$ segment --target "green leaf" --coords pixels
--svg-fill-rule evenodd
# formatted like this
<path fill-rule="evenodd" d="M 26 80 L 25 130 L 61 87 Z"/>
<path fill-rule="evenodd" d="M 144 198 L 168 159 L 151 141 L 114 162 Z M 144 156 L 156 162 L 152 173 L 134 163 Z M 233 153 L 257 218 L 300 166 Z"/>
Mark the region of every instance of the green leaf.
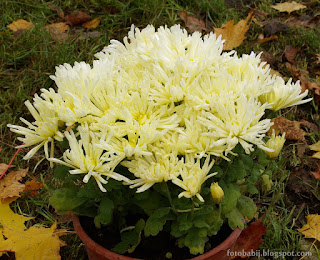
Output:
<path fill-rule="evenodd" d="M 78 190 L 75 188 L 62 188 L 54 191 L 52 195 L 49 200 L 50 203 L 58 212 L 63 214 L 63 213 L 67 211 L 71 211 L 77 207 L 81 205 L 87 201 L 87 198 L 79 197 L 77 196 Z"/>
<path fill-rule="evenodd" d="M 136 223 L 135 228 L 129 231 L 125 231 L 121 233 L 121 242 L 120 242 L 111 250 L 119 254 L 123 254 L 127 252 L 132 253 L 141 241 L 141 233 L 145 226 L 145 222 L 142 218 Z"/>
<path fill-rule="evenodd" d="M 223 182 L 219 183 L 224 192 L 224 197 L 221 203 L 222 210 L 222 214 L 225 214 L 229 212 L 236 207 L 238 199 L 239 199 L 241 195 L 239 186 L 235 184 L 230 183 L 226 184 Z"/>
<path fill-rule="evenodd" d="M 205 243 L 208 241 L 207 234 L 207 229 L 203 228 L 199 229 L 200 228 L 192 228 L 188 233 L 185 238 L 184 241 L 185 247 L 186 245 L 189 249 L 191 254 L 203 254 L 204 250 Z"/>
<path fill-rule="evenodd" d="M 247 191 L 251 194 L 255 194 L 259 193 L 258 189 L 252 184 L 248 184 L 247 187 Z"/>
<path fill-rule="evenodd" d="M 226 175 L 228 179 L 228 180 L 233 181 L 242 180 L 247 174 L 246 170 L 244 169 L 246 168 L 242 161 L 240 160 L 236 160 L 238 161 L 235 161 L 229 166 L 227 170 Z"/>
<path fill-rule="evenodd" d="M 194 216 L 198 216 L 198 215 L 202 216 L 203 215 L 210 214 L 213 210 L 213 206 L 209 205 L 204 205 L 198 210 L 194 211 Z"/>
<path fill-rule="evenodd" d="M 95 180 L 93 179 L 95 178 L 91 178 L 79 191 L 77 196 L 80 197 L 90 198 L 93 199 L 98 199 L 102 197 L 105 194 L 101 192 L 101 191 L 97 185 Z"/>
<path fill-rule="evenodd" d="M 146 214 L 150 216 L 156 209 L 167 206 L 167 204 L 165 198 L 158 193 L 156 192 L 150 192 L 149 196 L 144 199 L 138 199 L 134 200 L 134 203 L 144 210 Z"/>
<path fill-rule="evenodd" d="M 54 178 L 59 179 L 65 179 L 69 174 L 69 172 L 70 168 L 66 166 L 62 165 L 58 165 L 60 166 L 56 166 L 54 170 Z"/>
<path fill-rule="evenodd" d="M 155 211 L 148 219 L 145 226 L 144 231 L 146 237 L 150 236 L 150 235 L 154 236 L 158 234 L 163 228 L 163 227 L 168 219 L 170 210 L 169 206 L 165 208 L 161 208 Z"/>
<path fill-rule="evenodd" d="M 90 200 L 85 203 L 73 209 L 73 210 L 71 211 L 80 216 L 87 216 L 93 218 L 98 214 L 97 211 L 97 207 L 95 202 L 91 200 Z"/>
<path fill-rule="evenodd" d="M 183 213 L 179 214 L 177 218 L 177 222 L 179 223 L 179 230 L 181 231 L 185 231 L 189 230 L 192 226 L 193 225 L 192 220 L 191 214 L 189 213 Z"/>
<path fill-rule="evenodd" d="M 220 218 L 218 219 L 211 224 L 209 229 L 208 230 L 208 236 L 212 236 L 217 234 L 223 224 L 223 220 Z"/>
<path fill-rule="evenodd" d="M 240 156 L 240 160 L 243 162 L 245 169 L 251 171 L 254 165 L 254 162 L 250 155 L 244 154 L 246 153 L 241 153 Z"/>
<path fill-rule="evenodd" d="M 195 218 L 193 221 L 193 225 L 198 228 L 210 228 L 210 225 L 202 218 Z"/>
<path fill-rule="evenodd" d="M 113 215 L 114 205 L 113 201 L 108 198 L 103 198 L 100 203 L 98 210 L 98 215 L 94 218 L 94 222 L 97 228 L 100 228 L 101 224 L 106 225 L 110 224 L 112 220 Z"/>
<path fill-rule="evenodd" d="M 237 208 L 244 217 L 245 215 L 248 219 L 252 219 L 257 210 L 257 208 L 253 200 L 250 198 L 242 195 L 239 199 L 237 204 Z"/>
<path fill-rule="evenodd" d="M 244 227 L 244 223 L 243 221 L 244 217 L 237 208 L 234 208 L 232 211 L 225 215 L 228 219 L 228 223 L 231 229 L 235 229 L 236 227 L 240 227 L 238 228 L 243 229 Z"/>

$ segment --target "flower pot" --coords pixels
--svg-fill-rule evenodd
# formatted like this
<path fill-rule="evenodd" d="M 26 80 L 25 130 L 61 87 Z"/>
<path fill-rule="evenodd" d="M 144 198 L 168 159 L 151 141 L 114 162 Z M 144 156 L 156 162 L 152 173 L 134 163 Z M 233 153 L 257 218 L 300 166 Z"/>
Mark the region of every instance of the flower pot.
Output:
<path fill-rule="evenodd" d="M 80 221 L 77 215 L 73 215 L 73 224 L 76 232 L 84 244 L 86 248 L 88 256 L 90 260 L 141 260 L 139 259 L 117 254 L 101 246 L 91 239 L 86 233 L 81 226 Z M 242 230 L 237 228 L 231 233 L 227 239 L 218 246 L 206 253 L 202 255 L 195 257 L 189 260 L 224 260 L 231 259 L 231 255 L 227 255 L 227 252 L 232 252 L 236 241 L 240 234 L 241 234 Z"/>

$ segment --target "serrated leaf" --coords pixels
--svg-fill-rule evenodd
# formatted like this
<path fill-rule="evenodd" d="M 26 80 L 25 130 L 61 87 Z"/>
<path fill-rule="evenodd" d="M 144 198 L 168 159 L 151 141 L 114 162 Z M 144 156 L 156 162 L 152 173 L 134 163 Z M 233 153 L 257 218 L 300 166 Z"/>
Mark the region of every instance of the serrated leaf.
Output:
<path fill-rule="evenodd" d="M 227 171 L 226 173 L 227 177 L 230 181 L 234 181 L 241 180 L 247 175 L 247 172 L 246 172 L 244 163 L 240 160 L 236 160 L 238 161 L 235 161 L 229 166 Z"/>
<path fill-rule="evenodd" d="M 21 181 L 23 177 L 25 177 L 28 171 L 28 169 L 22 169 L 17 171 L 13 171 L 8 174 L 2 179 L 0 179 L 0 199 L 1 199 L 18 196 L 20 195 L 20 192 L 24 191 L 25 187 L 25 185 L 19 182 Z"/>
<path fill-rule="evenodd" d="M 314 214 L 306 216 L 307 220 L 307 224 L 306 224 L 298 231 L 301 232 L 306 238 L 310 238 L 317 239 L 319 242 L 320 240 L 320 215 L 316 214 Z"/>
<path fill-rule="evenodd" d="M 52 195 L 49 200 L 50 203 L 58 212 L 63 214 L 63 213 L 67 211 L 71 211 L 77 207 L 81 205 L 87 201 L 87 198 L 77 196 L 78 190 L 75 188 L 62 188 L 54 191 Z"/>
<path fill-rule="evenodd" d="M 227 184 L 226 184 L 223 182 L 219 183 L 224 192 L 224 197 L 221 203 L 222 210 L 222 214 L 225 214 L 229 212 L 236 207 L 238 199 L 239 199 L 241 195 L 239 186 L 231 183 Z"/>
<path fill-rule="evenodd" d="M 255 213 L 256 213 L 257 209 L 256 205 L 255 204 L 251 198 L 247 197 L 242 195 L 239 199 L 237 204 L 237 208 L 243 216 L 247 217 L 249 220 L 253 218 Z"/>
<path fill-rule="evenodd" d="M 77 194 L 78 197 L 81 197 L 95 199 L 95 198 L 97 199 L 104 195 L 101 191 L 97 185 L 96 181 L 92 178 L 84 185 L 85 186 L 81 188 Z"/>
<path fill-rule="evenodd" d="M 134 229 L 129 231 L 125 231 L 121 233 L 121 242 L 120 242 L 111 250 L 119 254 L 123 254 L 127 252 L 132 253 L 141 241 L 141 233 L 145 226 L 145 221 L 141 218 L 136 224 Z"/>
<path fill-rule="evenodd" d="M 19 19 L 15 21 L 8 25 L 7 26 L 9 29 L 15 32 L 21 30 L 25 30 L 29 29 L 35 25 L 31 22 L 27 21 L 23 19 Z"/>
<path fill-rule="evenodd" d="M 275 5 L 270 6 L 280 12 L 286 12 L 291 13 L 291 12 L 306 8 L 306 6 L 301 4 L 294 1 L 290 2 L 279 3 Z"/>
<path fill-rule="evenodd" d="M 247 191 L 251 194 L 255 194 L 259 193 L 259 190 L 253 185 L 252 184 L 248 184 L 247 187 Z"/>
<path fill-rule="evenodd" d="M 204 219 L 200 218 L 195 218 L 193 222 L 193 225 L 198 228 L 210 228 L 210 226 Z"/>
<path fill-rule="evenodd" d="M 244 221 L 243 223 L 244 217 L 237 208 L 234 208 L 232 211 L 226 214 L 226 218 L 228 218 L 228 223 L 231 229 L 234 229 L 238 227 L 241 229 L 245 228 L 244 227 Z"/>
<path fill-rule="evenodd" d="M 188 233 L 184 239 L 184 245 L 188 247 L 190 251 L 191 254 L 203 254 L 204 250 L 205 243 L 208 241 L 207 234 L 207 229 L 203 228 L 202 229 L 196 228 L 192 228 Z"/>
<path fill-rule="evenodd" d="M 170 208 L 168 207 L 164 208 L 161 208 L 157 210 L 149 217 L 147 221 L 144 230 L 146 238 L 147 237 L 151 235 L 154 236 L 158 234 L 163 228 L 167 220 L 168 215 L 170 211 Z"/>
<path fill-rule="evenodd" d="M 181 231 L 185 231 L 189 230 L 192 226 L 193 225 L 191 215 L 190 213 L 182 213 L 184 214 L 179 214 L 178 218 L 177 216 L 177 221 L 179 224 L 179 230 Z"/>
<path fill-rule="evenodd" d="M 111 223 L 113 215 L 114 205 L 113 201 L 111 199 L 107 198 L 103 198 L 100 203 L 98 210 L 98 214 L 94 219 L 95 226 L 99 228 L 100 226 L 100 224 L 107 225 Z"/>

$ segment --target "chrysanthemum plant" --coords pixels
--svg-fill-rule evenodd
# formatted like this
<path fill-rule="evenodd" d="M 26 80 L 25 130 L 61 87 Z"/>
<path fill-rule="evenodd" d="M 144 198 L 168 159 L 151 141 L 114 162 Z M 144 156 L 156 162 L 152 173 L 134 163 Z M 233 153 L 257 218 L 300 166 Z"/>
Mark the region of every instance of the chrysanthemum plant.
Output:
<path fill-rule="evenodd" d="M 283 145 L 285 137 L 265 136 L 272 124 L 266 110 L 277 110 L 311 101 L 305 98 L 308 92 L 301 93 L 300 83 L 285 82 L 281 77 L 270 74 L 269 66 L 260 60 L 260 56 L 253 53 L 239 57 L 235 51 L 223 52 L 223 40 L 211 33 L 203 37 L 197 31 L 191 35 L 177 25 L 170 28 L 161 27 L 157 30 L 151 25 L 141 31 L 133 26 L 122 42 L 114 40 L 98 54 L 92 66 L 84 62 L 60 65 L 52 78 L 58 88 L 41 89 L 41 94 L 34 97 L 33 102 L 25 101 L 35 121 L 31 123 L 21 117 L 26 126 L 8 125 L 13 132 L 24 135 L 21 147 L 34 146 L 24 158 L 29 159 L 43 146 L 47 160 L 56 165 L 54 177 L 63 181 L 53 192 L 50 201 L 59 213 L 71 211 L 77 214 L 92 217 L 96 228 L 106 225 L 121 233 L 122 240 L 112 250 L 119 253 L 132 252 L 140 240 L 168 231 L 176 240 L 179 247 L 188 247 L 191 254 L 202 254 L 209 237 L 216 235 L 224 222 L 232 228 L 244 228 L 246 219 L 252 219 L 257 209 L 252 197 L 259 192 L 259 180 L 270 181 L 270 172 L 265 169 L 269 162 L 268 155 L 275 158 Z M 134 215 L 139 217 L 134 225 L 127 221 Z"/>

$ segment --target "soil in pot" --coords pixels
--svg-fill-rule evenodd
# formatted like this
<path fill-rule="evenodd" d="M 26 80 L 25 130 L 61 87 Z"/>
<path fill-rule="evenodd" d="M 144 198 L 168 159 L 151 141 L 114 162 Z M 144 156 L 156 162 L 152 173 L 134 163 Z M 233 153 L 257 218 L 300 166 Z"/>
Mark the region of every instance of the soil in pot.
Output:
<path fill-rule="evenodd" d="M 175 238 L 171 237 L 169 233 L 162 231 L 155 237 L 151 236 L 146 239 L 142 239 L 142 240 L 133 253 L 129 254 L 125 254 L 126 256 L 148 260 L 160 260 L 169 259 L 165 257 L 168 253 L 172 255 L 172 260 L 183 260 L 193 258 L 197 256 L 190 254 L 188 248 L 180 248 L 175 244 L 176 240 Z M 101 229 L 97 229 L 94 224 L 92 218 L 84 217 L 80 217 L 80 222 L 84 230 L 92 240 L 101 245 L 101 246 L 110 250 L 112 248 L 121 241 L 119 233 L 111 233 L 107 227 L 101 227 Z M 217 235 L 210 238 L 205 247 L 205 253 L 216 247 L 224 241 L 232 232 L 228 225 L 224 225 L 220 230 Z"/>

